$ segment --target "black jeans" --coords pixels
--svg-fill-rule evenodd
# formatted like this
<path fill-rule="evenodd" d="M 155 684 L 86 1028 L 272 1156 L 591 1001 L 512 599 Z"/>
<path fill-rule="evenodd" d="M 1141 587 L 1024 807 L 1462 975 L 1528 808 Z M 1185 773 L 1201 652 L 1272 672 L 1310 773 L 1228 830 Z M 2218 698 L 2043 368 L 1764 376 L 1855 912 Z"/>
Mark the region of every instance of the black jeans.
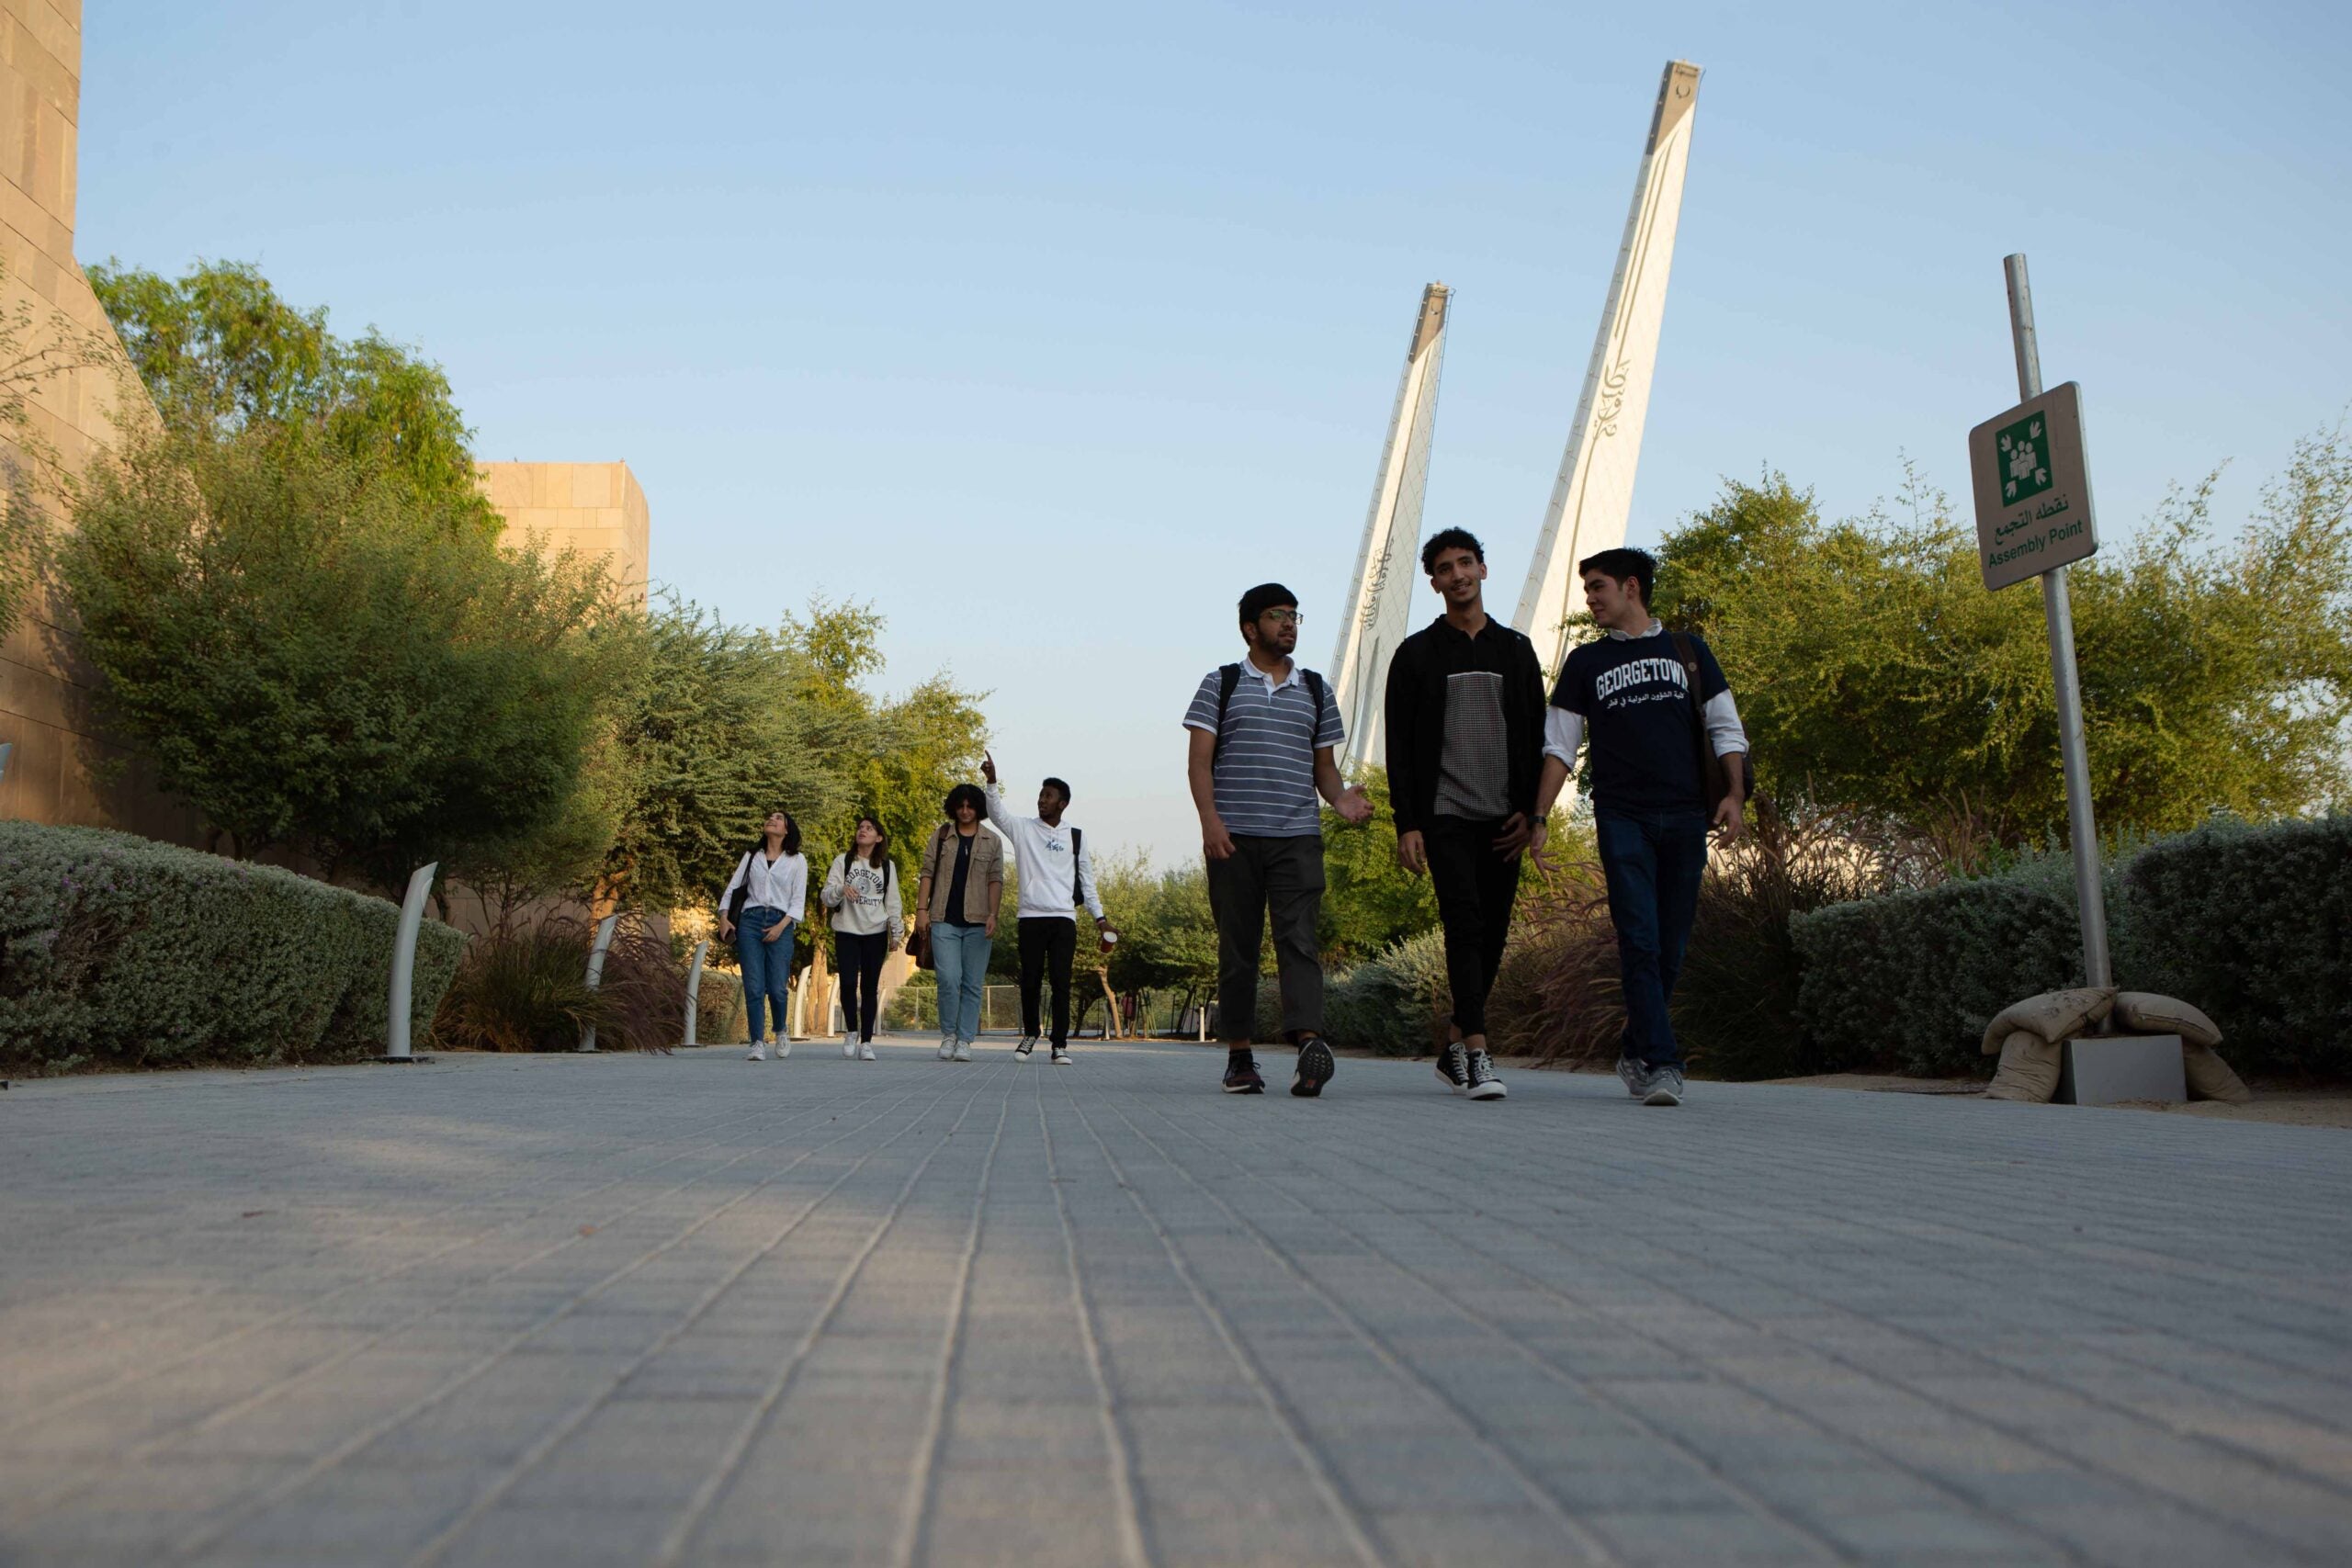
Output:
<path fill-rule="evenodd" d="M 1596 837 L 1618 941 L 1627 1025 L 1622 1049 L 1623 1055 L 1653 1067 L 1679 1066 L 1682 1057 L 1671 1027 L 1668 1008 L 1688 943 L 1707 854 L 1708 818 L 1698 807 L 1659 811 L 1595 810 Z"/>
<path fill-rule="evenodd" d="M 1227 1043 L 1254 1040 L 1260 956 L 1271 909 L 1282 1007 L 1281 1032 L 1286 1036 L 1322 1030 L 1323 976 L 1316 927 L 1325 880 L 1320 834 L 1294 837 L 1233 837 L 1234 852 L 1228 859 L 1207 861 L 1208 890 L 1219 934 L 1219 1034 Z"/>
<path fill-rule="evenodd" d="M 1041 990 L 1049 970 L 1053 989 L 1051 1044 L 1057 1052 L 1066 1048 L 1069 1031 L 1071 977 L 1077 930 L 1074 917 L 1024 917 L 1018 919 L 1019 980 L 1024 1037 L 1037 1037 L 1041 1032 Z"/>
<path fill-rule="evenodd" d="M 888 946 L 888 931 L 862 934 L 835 931 L 835 967 L 841 982 L 841 1002 L 845 1029 L 870 1043 L 878 1024 L 878 981 Z"/>
<path fill-rule="evenodd" d="M 1503 823 L 1437 816 L 1423 829 L 1424 845 L 1443 931 L 1453 1021 L 1464 1037 L 1486 1034 L 1486 1001 L 1500 964 L 1521 869 L 1521 857 L 1506 858 L 1496 853 L 1492 841 L 1503 829 Z"/>

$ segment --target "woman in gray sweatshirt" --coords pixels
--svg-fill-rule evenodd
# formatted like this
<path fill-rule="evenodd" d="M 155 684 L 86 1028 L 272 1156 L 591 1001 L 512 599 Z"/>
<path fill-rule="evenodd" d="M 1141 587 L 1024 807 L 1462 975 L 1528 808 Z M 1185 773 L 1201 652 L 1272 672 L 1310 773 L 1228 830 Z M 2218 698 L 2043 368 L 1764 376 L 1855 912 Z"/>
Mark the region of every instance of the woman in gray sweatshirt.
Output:
<path fill-rule="evenodd" d="M 888 856 L 887 837 L 876 818 L 862 816 L 856 823 L 853 850 L 834 858 L 820 893 L 820 901 L 831 912 L 844 1024 L 843 1056 L 876 1060 L 872 1041 L 878 1020 L 878 982 L 886 957 L 903 939 L 903 906 L 894 863 Z"/>

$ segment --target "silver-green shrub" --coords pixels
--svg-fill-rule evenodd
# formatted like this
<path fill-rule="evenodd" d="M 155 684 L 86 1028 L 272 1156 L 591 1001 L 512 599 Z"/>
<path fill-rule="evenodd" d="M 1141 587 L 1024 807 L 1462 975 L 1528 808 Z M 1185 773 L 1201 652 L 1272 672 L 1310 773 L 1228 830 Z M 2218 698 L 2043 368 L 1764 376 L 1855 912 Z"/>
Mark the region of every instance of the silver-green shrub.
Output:
<path fill-rule="evenodd" d="M 1928 888 L 1901 890 L 1792 916 L 1789 924 L 1801 964 L 1796 1011 L 1813 1057 L 1843 1066 L 1884 1066 L 1906 1073 L 1934 1076 L 1979 1073 L 1981 1032 L 1998 1010 L 2021 998 L 2083 983 L 2079 933 L 2067 862 L 2038 859 L 1999 874 L 1956 880 Z"/>
<path fill-rule="evenodd" d="M 1433 1021 L 1450 1007 L 1450 989 L 1445 968 L 1442 931 L 1430 931 L 1399 940 L 1374 957 L 1331 978 L 1326 987 L 1325 1032 L 1334 1043 L 1389 1055 L 1408 1056 L 1428 1054 L 1442 1033 L 1433 1034 Z M 1272 1039 L 1271 1026 L 1280 1016 L 1274 980 L 1261 984 L 1260 1021 L 1269 1029 L 1258 1038 Z"/>
<path fill-rule="evenodd" d="M 261 1064 L 347 1059 L 385 1047 L 387 987 L 400 908 L 385 900 L 280 870 L 101 829 L 0 821 L 0 1066 L 32 1074 L 85 1067 Z M 458 965 L 466 938 L 453 928 L 428 919 L 418 941 L 411 1026 L 420 1043 Z"/>
<path fill-rule="evenodd" d="M 2130 987 L 2177 997 L 2205 1010 L 2223 1031 L 2225 1056 L 2240 1068 L 2312 1073 L 2339 1078 L 2352 1073 L 2352 814 L 2254 827 L 2231 818 L 2150 845 L 2132 860 L 2120 877 L 2126 918 L 2117 932 L 2118 978 Z"/>

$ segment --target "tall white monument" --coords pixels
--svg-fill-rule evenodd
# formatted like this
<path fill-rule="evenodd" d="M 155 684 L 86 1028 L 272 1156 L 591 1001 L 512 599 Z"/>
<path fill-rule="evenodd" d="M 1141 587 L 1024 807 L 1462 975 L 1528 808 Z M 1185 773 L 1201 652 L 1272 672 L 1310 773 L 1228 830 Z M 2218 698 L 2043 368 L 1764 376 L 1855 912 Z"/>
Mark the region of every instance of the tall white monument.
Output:
<path fill-rule="evenodd" d="M 1665 68 L 1628 220 L 1581 397 L 1513 622 L 1532 639 L 1547 671 L 1555 671 L 1566 655 L 1566 621 L 1577 607 L 1576 561 L 1624 542 L 1677 231 L 1701 68 L 1678 60 Z"/>
<path fill-rule="evenodd" d="M 1409 633 L 1413 594 L 1419 583 L 1417 555 L 1438 394 L 1450 289 L 1442 282 L 1427 285 L 1414 325 L 1336 649 L 1329 670 L 1346 730 L 1343 762 L 1383 761 L 1382 710 L 1387 662 L 1395 648 Z"/>

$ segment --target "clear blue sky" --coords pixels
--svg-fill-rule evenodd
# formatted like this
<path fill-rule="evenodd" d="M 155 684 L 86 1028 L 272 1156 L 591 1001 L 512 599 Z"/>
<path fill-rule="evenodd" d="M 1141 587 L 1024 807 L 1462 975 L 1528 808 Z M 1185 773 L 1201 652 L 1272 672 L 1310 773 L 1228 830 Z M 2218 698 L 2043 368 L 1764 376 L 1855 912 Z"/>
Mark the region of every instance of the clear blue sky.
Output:
<path fill-rule="evenodd" d="M 1171 862 L 1196 852 L 1177 719 L 1201 673 L 1237 653 L 1231 604 L 1243 586 L 1279 578 L 1302 595 L 1310 662 L 1326 661 L 1419 288 L 1438 277 L 1456 289 L 1426 520 L 1485 536 L 1503 611 L 1513 602 L 1580 387 L 1661 65 L 1677 55 L 1706 68 L 1631 537 L 1647 543 L 1736 477 L 1777 465 L 1844 515 L 1895 490 L 1905 452 L 1955 495 L 1965 491 L 1964 431 L 2015 400 L 1998 260 L 2030 253 L 2048 378 L 2085 383 L 2104 536 L 2128 536 L 2166 491 L 2227 461 L 2220 515 L 2233 525 L 2301 434 L 2337 421 L 2352 397 L 2352 110 L 2338 83 L 2352 29 L 2341 5 L 2249 5 L 1024 6 L 211 0 L 203 6 L 96 0 L 87 7 L 81 138 L 80 254 L 175 272 L 198 256 L 250 260 L 348 333 L 372 323 L 445 363 L 485 458 L 628 460 L 651 500 L 656 578 L 739 620 L 770 622 L 814 592 L 870 598 L 888 615 L 891 685 L 942 668 L 985 690 L 999 759 L 1023 785 L 1049 771 L 1074 781 L 1073 820 Z"/>

